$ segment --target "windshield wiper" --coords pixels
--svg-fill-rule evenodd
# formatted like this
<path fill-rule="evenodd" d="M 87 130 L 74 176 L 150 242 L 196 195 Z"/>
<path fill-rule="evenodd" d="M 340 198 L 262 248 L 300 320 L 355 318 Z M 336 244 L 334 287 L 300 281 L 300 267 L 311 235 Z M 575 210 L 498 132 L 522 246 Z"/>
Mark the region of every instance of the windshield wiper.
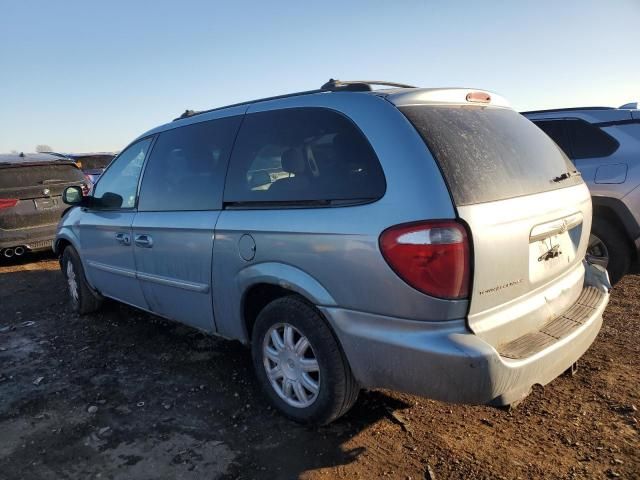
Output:
<path fill-rule="evenodd" d="M 576 170 L 574 170 L 574 171 L 562 173 L 562 174 L 552 179 L 552 181 L 558 183 L 567 179 L 577 176 L 581 176 L 580 172 Z"/>

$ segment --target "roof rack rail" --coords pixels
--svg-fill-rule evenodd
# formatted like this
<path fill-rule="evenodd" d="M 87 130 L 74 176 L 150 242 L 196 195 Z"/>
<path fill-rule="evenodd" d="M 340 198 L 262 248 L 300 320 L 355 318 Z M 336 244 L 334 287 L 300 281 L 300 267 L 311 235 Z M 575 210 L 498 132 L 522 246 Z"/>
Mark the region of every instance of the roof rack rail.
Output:
<path fill-rule="evenodd" d="M 570 111 L 589 110 L 613 110 L 616 108 L 611 107 L 594 106 L 590 107 L 579 107 L 559 108 L 553 109 L 535 110 L 519 112 L 522 114 L 545 113 L 556 112 Z"/>
<path fill-rule="evenodd" d="M 325 90 L 318 89 L 312 90 L 298 92 L 251 100 L 205 110 L 197 111 L 187 109 L 178 117 L 172 120 L 177 121 L 186 118 L 223 109 L 267 101 L 310 94 L 326 92 Z"/>
<path fill-rule="evenodd" d="M 234 107 L 267 101 L 305 95 L 318 93 L 344 91 L 372 91 L 371 85 L 381 85 L 399 88 L 417 88 L 406 84 L 381 81 L 343 81 L 331 79 L 318 89 L 291 93 L 258 99 L 238 103 L 200 111 L 196 111 L 187 109 L 178 117 L 172 120 L 176 121 L 197 115 L 227 108 Z"/>
<path fill-rule="evenodd" d="M 379 85 L 400 88 L 417 88 L 414 86 L 400 83 L 383 81 L 369 80 L 343 81 L 331 78 L 329 81 L 322 85 L 321 90 L 324 91 L 372 91 L 371 85 Z"/>

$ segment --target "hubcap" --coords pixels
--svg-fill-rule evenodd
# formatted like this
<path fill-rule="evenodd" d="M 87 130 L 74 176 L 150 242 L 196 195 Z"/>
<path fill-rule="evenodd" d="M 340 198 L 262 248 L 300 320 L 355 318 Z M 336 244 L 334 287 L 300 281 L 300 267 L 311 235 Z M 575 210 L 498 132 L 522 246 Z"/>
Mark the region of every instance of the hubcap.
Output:
<path fill-rule="evenodd" d="M 599 237 L 591 233 L 589 240 L 587 251 L 591 258 L 592 263 L 596 263 L 606 268 L 607 268 L 609 261 L 609 255 L 608 250 L 606 246 Z"/>
<path fill-rule="evenodd" d="M 69 291 L 73 301 L 77 303 L 78 301 L 78 286 L 75 272 L 71 261 L 68 261 L 66 268 L 66 274 L 68 285 Z"/>
<path fill-rule="evenodd" d="M 320 387 L 320 375 L 319 364 L 308 339 L 292 325 L 285 323 L 280 323 L 273 326 L 267 331 L 263 343 L 263 364 L 271 385 L 280 398 L 293 407 L 304 408 L 313 404 L 318 395 Z"/>

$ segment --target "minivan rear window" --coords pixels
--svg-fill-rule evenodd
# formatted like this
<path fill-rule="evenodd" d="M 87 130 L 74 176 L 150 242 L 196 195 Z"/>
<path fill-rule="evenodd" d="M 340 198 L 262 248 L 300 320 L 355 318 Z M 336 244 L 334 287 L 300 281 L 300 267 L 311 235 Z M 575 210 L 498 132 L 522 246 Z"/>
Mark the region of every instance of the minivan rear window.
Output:
<path fill-rule="evenodd" d="M 5 168 L 0 168 L 0 189 L 6 189 L 21 188 L 39 186 L 83 183 L 84 177 L 81 171 L 73 165 L 67 164 L 57 164 L 52 162 L 52 164 L 23 166 L 13 166 Z"/>
<path fill-rule="evenodd" d="M 562 150 L 542 131 L 526 118 L 511 109 L 481 106 L 451 106 L 414 105 L 399 108 L 416 128 L 438 163 L 448 184 L 455 204 L 459 206 L 493 201 L 548 191 L 581 183 L 581 179 L 577 175 L 558 181 L 563 174 L 576 170 Z"/>

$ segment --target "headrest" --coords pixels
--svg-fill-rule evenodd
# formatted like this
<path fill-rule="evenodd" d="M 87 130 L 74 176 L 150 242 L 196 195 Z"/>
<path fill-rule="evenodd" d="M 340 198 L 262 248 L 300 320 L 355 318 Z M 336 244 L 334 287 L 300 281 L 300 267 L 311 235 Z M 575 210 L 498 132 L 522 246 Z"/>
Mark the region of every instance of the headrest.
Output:
<path fill-rule="evenodd" d="M 306 170 L 305 165 L 305 160 L 301 149 L 297 148 L 291 148 L 285 151 L 284 151 L 281 157 L 281 162 L 282 168 L 286 173 L 301 174 Z"/>

